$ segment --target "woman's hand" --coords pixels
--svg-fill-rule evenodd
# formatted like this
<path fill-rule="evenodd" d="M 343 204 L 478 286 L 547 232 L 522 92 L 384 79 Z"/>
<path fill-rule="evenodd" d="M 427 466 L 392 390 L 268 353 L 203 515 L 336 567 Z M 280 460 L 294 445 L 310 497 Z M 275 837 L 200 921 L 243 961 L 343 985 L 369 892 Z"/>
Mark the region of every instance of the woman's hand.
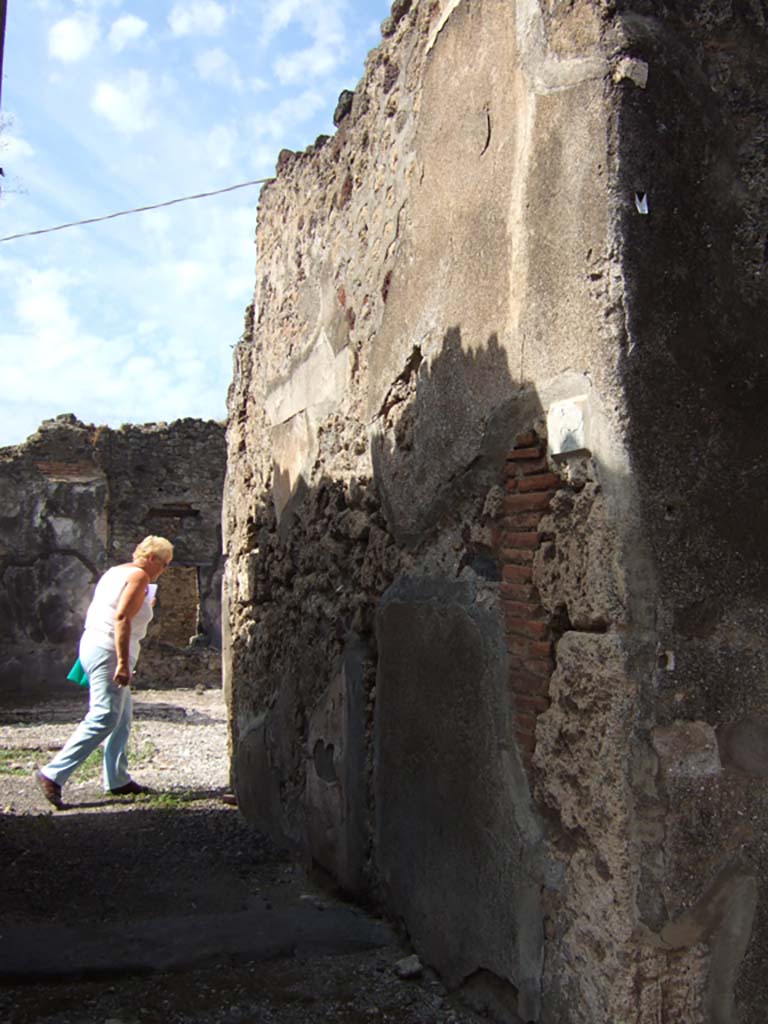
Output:
<path fill-rule="evenodd" d="M 149 578 L 144 569 L 137 567 L 129 575 L 117 605 L 114 622 L 115 628 L 115 644 L 117 656 L 117 666 L 113 679 L 119 685 L 124 686 L 129 685 L 131 676 L 129 656 L 130 646 L 131 623 L 146 597 Z"/>
<path fill-rule="evenodd" d="M 121 686 L 126 686 L 130 684 L 131 674 L 130 667 L 125 663 L 119 660 L 113 678 L 116 683 Z"/>

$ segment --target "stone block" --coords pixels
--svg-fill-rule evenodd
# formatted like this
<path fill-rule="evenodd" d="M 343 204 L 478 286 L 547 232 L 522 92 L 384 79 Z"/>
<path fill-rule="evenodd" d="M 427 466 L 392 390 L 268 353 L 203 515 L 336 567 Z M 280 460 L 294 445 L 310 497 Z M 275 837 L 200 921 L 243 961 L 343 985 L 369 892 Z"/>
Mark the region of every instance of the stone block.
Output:
<path fill-rule="evenodd" d="M 317 436 L 307 415 L 303 411 L 284 423 L 272 427 L 271 435 L 274 464 L 274 483 L 272 492 L 276 515 L 279 521 L 294 496 L 301 493 L 302 484 L 309 478 L 312 465 L 316 456 Z"/>
<path fill-rule="evenodd" d="M 323 694 L 309 721 L 307 748 L 306 790 L 305 795 L 308 851 L 311 857 L 336 879 L 344 890 L 351 893 L 361 893 L 367 840 L 365 766 L 365 695 L 363 687 L 363 667 L 366 645 L 353 634 L 347 640 L 340 670 L 332 684 Z"/>
<path fill-rule="evenodd" d="M 564 457 L 570 453 L 575 453 L 589 448 L 591 444 L 589 432 L 588 396 L 582 395 L 552 403 L 547 412 L 547 428 L 549 449 L 553 456 Z"/>
<path fill-rule="evenodd" d="M 717 729 L 717 742 L 721 761 L 724 766 L 736 768 L 756 778 L 768 778 L 768 721 L 753 719 L 745 719 L 735 722 L 725 724 Z"/>
<path fill-rule="evenodd" d="M 471 588 L 437 579 L 399 579 L 383 597 L 377 613 L 378 662 L 374 776 L 376 815 L 375 855 L 391 911 L 402 916 L 418 954 L 437 969 L 451 987 L 483 967 L 526 993 L 527 1006 L 539 989 L 543 936 L 538 883 L 530 874 L 526 851 L 536 842 L 538 832 L 530 812 L 527 785 L 513 738 L 513 710 L 507 680 L 507 659 L 500 617 L 475 606 Z"/>
<path fill-rule="evenodd" d="M 349 356 L 346 348 L 337 354 L 323 331 L 302 360 L 295 365 L 288 379 L 273 382 L 264 405 L 272 426 L 285 423 L 297 414 L 330 403 L 337 404 L 342 395 L 346 384 L 349 365 Z"/>
<path fill-rule="evenodd" d="M 721 763 L 714 728 L 707 723 L 699 721 L 694 722 L 680 721 L 666 726 L 659 726 L 653 729 L 651 736 L 653 746 L 659 758 L 661 767 L 666 776 L 672 779 L 691 779 L 715 776 L 721 772 Z"/>
<path fill-rule="evenodd" d="M 257 718 L 247 733 L 239 739 L 234 754 L 234 783 L 238 807 L 246 818 L 272 837 L 279 844 L 286 844 L 286 838 L 279 828 L 281 803 L 280 797 L 279 774 L 273 766 L 268 752 L 267 739 L 268 714 L 264 713 Z"/>

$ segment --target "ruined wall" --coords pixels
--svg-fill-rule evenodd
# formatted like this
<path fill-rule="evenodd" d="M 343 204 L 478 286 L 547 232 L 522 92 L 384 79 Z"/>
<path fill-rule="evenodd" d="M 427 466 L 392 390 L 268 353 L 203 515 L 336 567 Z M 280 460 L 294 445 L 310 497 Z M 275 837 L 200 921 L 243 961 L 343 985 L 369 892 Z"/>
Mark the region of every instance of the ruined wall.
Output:
<path fill-rule="evenodd" d="M 168 537 L 174 545 L 173 566 L 160 582 L 155 616 L 142 647 L 142 659 L 137 671 L 137 685 L 167 686 L 218 685 L 220 677 L 222 542 L 221 537 L 221 510 L 226 451 L 222 424 L 186 419 L 164 428 L 132 425 L 108 433 L 101 444 L 110 484 L 108 523 L 109 538 L 108 559 L 112 564 L 133 550 L 136 535 L 155 534 Z"/>
<path fill-rule="evenodd" d="M 93 454 L 93 433 L 72 422 L 49 422 L 23 445 L 0 451 L 0 686 L 3 695 L 44 694 L 52 687 L 65 689 L 64 677 L 74 661 L 88 597 L 94 581 L 106 566 L 107 522 L 107 480 Z"/>
<path fill-rule="evenodd" d="M 629 413 L 627 434 L 646 532 L 654 554 L 656 666 L 643 682 L 638 734 L 642 739 L 635 762 L 636 823 L 641 871 L 638 888 L 639 924 L 692 959 L 709 1020 L 759 1021 L 768 1002 L 764 970 L 768 925 L 767 870 L 768 677 L 765 503 L 768 468 L 763 449 L 768 411 L 766 358 L 768 195 L 768 9 L 764 3 L 727 4 L 721 0 L 679 11 L 674 4 L 638 4 L 622 26 L 634 54 L 649 65 L 648 88 L 625 93 L 616 120 L 620 187 L 647 191 L 650 214 L 640 218 L 625 210 L 621 221 L 628 340 L 621 366 Z M 646 997 L 669 983 L 649 970 L 642 979 Z"/>
<path fill-rule="evenodd" d="M 217 685 L 220 675 L 221 496 L 225 458 L 224 427 L 219 423 L 185 420 L 168 425 L 125 426 L 119 430 L 84 425 L 66 414 L 46 422 L 25 444 L 0 450 L 0 616 L 4 625 L 0 641 L 0 692 L 5 700 L 64 693 L 73 685 L 64 679 L 74 659 L 93 584 L 108 566 L 129 559 L 137 541 L 149 533 L 165 535 L 175 544 L 174 564 L 161 581 L 156 608 L 136 675 L 136 686 Z"/>
<path fill-rule="evenodd" d="M 333 875 L 348 891 L 376 899 L 404 923 L 419 953 L 477 1005 L 504 1020 L 563 1022 L 762 1021 L 766 993 L 757 968 L 768 931 L 755 910 L 763 864 L 764 735 L 760 567 L 748 563 L 764 492 L 755 448 L 764 410 L 759 341 L 765 226 L 765 18 L 760 4 L 689 3 L 684 19 L 660 3 L 398 2 L 335 136 L 279 158 L 277 180 L 261 192 L 258 227 L 258 282 L 230 393 L 224 636 L 235 784 L 243 811 Z M 744 483 L 735 530 L 727 529 L 732 478 Z M 708 458 L 719 477 L 708 487 Z"/>

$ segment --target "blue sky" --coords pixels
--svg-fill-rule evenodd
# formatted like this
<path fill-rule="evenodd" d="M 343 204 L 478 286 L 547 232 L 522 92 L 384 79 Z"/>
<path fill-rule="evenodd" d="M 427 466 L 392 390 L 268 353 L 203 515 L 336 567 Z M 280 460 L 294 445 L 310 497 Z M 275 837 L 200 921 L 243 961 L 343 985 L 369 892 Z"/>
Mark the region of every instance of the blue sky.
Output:
<path fill-rule="evenodd" d="M 333 133 L 332 116 L 340 90 L 357 85 L 367 52 L 376 45 L 390 4 L 380 0 L 9 0 L 2 95 L 0 235 L 6 236 L 271 176 L 280 148 L 303 149 L 322 133 Z M 0 446 L 22 442 L 46 418 L 70 411 L 86 422 L 112 425 L 170 420 L 185 416 L 223 419 L 233 354 L 256 277 L 254 234 L 258 187 L 112 221 L 0 244 Z"/>

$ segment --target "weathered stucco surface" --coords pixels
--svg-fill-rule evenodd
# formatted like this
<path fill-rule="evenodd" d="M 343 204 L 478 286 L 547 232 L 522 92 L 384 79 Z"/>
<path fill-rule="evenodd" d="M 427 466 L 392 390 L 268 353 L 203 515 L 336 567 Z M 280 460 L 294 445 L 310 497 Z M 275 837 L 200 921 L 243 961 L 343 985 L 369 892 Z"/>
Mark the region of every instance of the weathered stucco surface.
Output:
<path fill-rule="evenodd" d="M 763 438 L 766 418 L 764 349 L 768 102 L 765 4 L 707 0 L 680 7 L 662 2 L 397 1 L 336 134 L 299 154 L 284 152 L 259 204 L 257 292 L 235 360 L 228 434 L 224 637 L 235 781 L 242 809 L 360 896 L 373 897 L 402 920 L 423 958 L 501 1019 L 570 1024 L 763 1021 L 768 995 L 760 967 L 768 938 L 765 901 L 768 750 Z"/>
<path fill-rule="evenodd" d="M 46 422 L 25 444 L 0 450 L 0 693 L 5 700 L 62 692 L 73 685 L 64 678 L 74 659 L 93 585 L 107 566 L 129 559 L 136 544 L 145 534 L 165 535 L 175 545 L 174 564 L 164 577 L 158 593 L 156 615 L 143 646 L 135 683 L 157 686 L 218 684 L 220 678 L 221 496 L 226 462 L 223 424 L 184 419 L 169 425 L 126 426 L 118 430 L 84 425 L 68 414 Z"/>

